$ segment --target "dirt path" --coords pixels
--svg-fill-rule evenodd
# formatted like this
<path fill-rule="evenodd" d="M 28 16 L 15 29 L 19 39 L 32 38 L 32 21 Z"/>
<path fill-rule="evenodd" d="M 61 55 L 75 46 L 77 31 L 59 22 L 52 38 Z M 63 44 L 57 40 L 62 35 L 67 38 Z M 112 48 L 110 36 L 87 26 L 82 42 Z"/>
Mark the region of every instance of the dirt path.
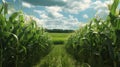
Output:
<path fill-rule="evenodd" d="M 75 67 L 74 64 L 75 61 L 69 56 L 65 50 L 64 45 L 55 45 L 53 49 L 41 62 L 41 63 L 36 66 L 37 67 Z"/>

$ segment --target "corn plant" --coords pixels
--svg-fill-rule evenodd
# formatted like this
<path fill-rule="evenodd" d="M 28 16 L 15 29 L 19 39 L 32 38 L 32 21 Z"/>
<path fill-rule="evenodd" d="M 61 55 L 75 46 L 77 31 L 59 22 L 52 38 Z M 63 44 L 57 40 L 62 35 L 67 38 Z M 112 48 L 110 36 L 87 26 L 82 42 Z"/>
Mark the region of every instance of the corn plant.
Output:
<path fill-rule="evenodd" d="M 89 66 L 94 67 L 119 67 L 120 65 L 120 54 L 119 50 L 120 46 L 119 47 L 120 41 L 120 37 L 119 39 L 120 35 L 119 30 L 120 25 L 119 21 L 120 23 L 119 13 L 116 12 L 116 9 L 119 3 L 119 0 L 114 0 L 114 3 L 109 7 L 110 11 L 110 14 L 109 14 L 107 19 L 105 20 L 103 20 L 97 17 L 98 18 L 93 18 L 93 20 L 88 24 L 84 27 L 77 31 L 76 32 L 76 33 L 70 36 L 66 45 L 66 48 L 69 53 L 82 65 L 85 64 L 89 67 Z"/>
<path fill-rule="evenodd" d="M 32 19 L 28 22 L 25 22 L 24 15 L 21 11 L 13 13 L 13 14 L 9 16 L 11 17 L 6 18 L 7 12 L 7 4 L 6 2 L 1 6 L 0 13 L 0 67 L 10 67 L 8 66 L 15 67 L 31 67 L 38 63 L 42 58 L 43 57 L 49 53 L 51 49 L 51 41 L 47 34 L 44 31 L 42 27 L 38 27 L 36 23 L 37 22 Z"/>
<path fill-rule="evenodd" d="M 115 50 L 113 57 L 113 59 L 112 59 L 115 67 L 120 66 L 120 48 L 119 50 L 120 46 L 120 37 L 119 39 L 120 35 L 120 11 L 117 11 L 117 7 L 119 4 L 119 0 L 115 0 L 113 4 L 109 6 L 110 13 L 107 20 L 109 22 L 112 24 L 112 27 L 114 30 L 115 35 L 114 40 L 115 41 L 114 44 L 115 42 L 114 47 L 115 45 L 114 52 Z"/>

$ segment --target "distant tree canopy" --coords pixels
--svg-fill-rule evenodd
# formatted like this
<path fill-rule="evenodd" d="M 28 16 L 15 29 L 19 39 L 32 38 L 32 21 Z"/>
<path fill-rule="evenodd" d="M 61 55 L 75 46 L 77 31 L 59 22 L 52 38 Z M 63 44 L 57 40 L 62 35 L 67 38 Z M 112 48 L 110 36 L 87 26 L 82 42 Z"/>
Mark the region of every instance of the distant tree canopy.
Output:
<path fill-rule="evenodd" d="M 69 30 L 57 29 L 45 29 L 46 32 L 53 33 L 71 33 L 75 31 L 73 30 Z"/>

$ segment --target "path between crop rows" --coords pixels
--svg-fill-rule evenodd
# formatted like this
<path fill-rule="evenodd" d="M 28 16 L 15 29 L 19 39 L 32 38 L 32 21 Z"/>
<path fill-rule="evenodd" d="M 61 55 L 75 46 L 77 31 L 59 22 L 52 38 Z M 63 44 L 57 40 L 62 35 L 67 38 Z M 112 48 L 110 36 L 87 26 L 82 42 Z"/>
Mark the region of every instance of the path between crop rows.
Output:
<path fill-rule="evenodd" d="M 55 45 L 52 51 L 44 58 L 43 59 L 40 64 L 39 64 L 36 66 L 34 67 L 75 67 L 74 64 L 75 66 L 74 62 L 75 62 L 70 56 L 70 54 L 69 56 L 65 50 L 64 45 Z"/>

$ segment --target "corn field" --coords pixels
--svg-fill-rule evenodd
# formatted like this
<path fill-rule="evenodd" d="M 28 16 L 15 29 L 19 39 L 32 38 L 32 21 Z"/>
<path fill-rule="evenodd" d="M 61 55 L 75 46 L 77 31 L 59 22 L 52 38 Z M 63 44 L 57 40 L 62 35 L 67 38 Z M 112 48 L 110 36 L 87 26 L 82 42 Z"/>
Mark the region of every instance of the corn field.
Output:
<path fill-rule="evenodd" d="M 114 0 L 113 4 L 108 6 L 110 12 L 106 19 L 107 20 L 104 20 L 98 17 L 93 18 L 90 23 L 85 26 L 81 28 L 68 38 L 68 40 L 66 44 L 66 48 L 67 52 L 73 56 L 78 62 L 81 65 L 83 65 L 83 67 L 120 67 L 120 11 L 117 11 L 117 7 L 119 4 L 119 0 Z"/>
<path fill-rule="evenodd" d="M 36 23 L 37 22 L 32 19 L 30 21 L 26 22 L 25 23 L 24 13 L 22 11 L 16 12 L 11 15 L 8 17 L 7 18 L 8 7 L 7 9 L 8 5 L 5 1 L 5 3 L 2 3 L 1 7 L 0 5 L 0 67 L 31 67 L 38 63 L 42 58 L 43 57 L 47 55 L 50 51 L 52 47 L 50 38 L 49 37 L 44 31 L 42 27 L 38 27 Z"/>
<path fill-rule="evenodd" d="M 63 46 L 58 45 L 53 49 L 52 41 L 48 34 L 47 34 L 43 28 L 44 27 L 38 27 L 37 22 L 32 18 L 28 20 L 30 21 L 26 21 L 25 16 L 25 14 L 21 11 L 14 12 L 13 14 L 9 15 L 8 12 L 8 3 L 6 2 L 2 2 L 2 4 L 0 6 L 0 67 L 37 67 L 52 67 L 50 66 L 59 67 L 70 67 L 68 66 L 75 67 L 120 67 L 120 9 L 117 8 L 120 2 L 120 0 L 114 0 L 114 2 L 112 4 L 108 5 L 109 13 L 109 14 L 106 19 L 102 19 L 98 17 L 94 17 L 89 23 L 82 27 L 78 30 L 73 33 L 72 34 L 67 40 L 66 44 L 60 43 Z M 61 35 L 57 35 L 57 37 L 53 36 L 56 41 L 60 42 L 60 36 L 64 40 L 63 38 L 67 38 L 62 34 L 63 35 L 59 34 Z M 68 55 L 67 54 L 67 53 L 71 55 L 70 56 Z M 54 32 L 53 35 L 56 35 Z M 65 49 L 67 50 L 65 52 L 64 48 Z M 5 0 L 1 0 L 3 1 Z"/>

